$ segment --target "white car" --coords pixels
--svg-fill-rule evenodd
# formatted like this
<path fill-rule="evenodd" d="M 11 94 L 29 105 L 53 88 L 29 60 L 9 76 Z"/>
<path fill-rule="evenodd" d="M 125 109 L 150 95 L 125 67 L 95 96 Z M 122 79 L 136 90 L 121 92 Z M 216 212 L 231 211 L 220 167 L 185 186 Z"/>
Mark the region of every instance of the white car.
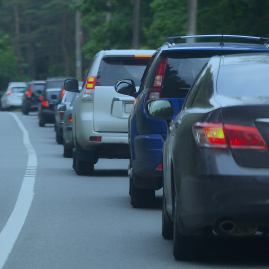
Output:
<path fill-rule="evenodd" d="M 27 86 L 28 85 L 24 82 L 10 82 L 8 86 L 7 90 L 3 95 L 1 99 L 1 106 L 2 110 L 5 110 L 10 108 L 14 108 L 21 107 L 22 105 L 22 100 L 25 89 Z"/>
<path fill-rule="evenodd" d="M 125 96 L 114 91 L 114 86 L 119 79 L 131 79 L 139 86 L 143 74 L 146 67 L 150 60 L 154 50 L 109 50 L 107 51 L 101 51 L 96 54 L 88 71 L 87 76 L 81 91 L 74 104 L 72 115 L 73 121 L 73 135 L 75 147 L 73 157 L 73 167 L 78 175 L 94 174 L 94 164 L 96 164 L 99 158 L 130 158 L 130 152 L 128 142 L 128 118 L 133 107 L 135 98 L 130 96 Z"/>

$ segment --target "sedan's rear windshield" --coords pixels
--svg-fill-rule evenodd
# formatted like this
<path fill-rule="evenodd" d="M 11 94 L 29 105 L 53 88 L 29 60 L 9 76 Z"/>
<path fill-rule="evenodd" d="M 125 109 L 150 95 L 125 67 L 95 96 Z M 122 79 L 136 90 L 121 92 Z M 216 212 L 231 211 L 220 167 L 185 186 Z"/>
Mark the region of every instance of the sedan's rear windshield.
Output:
<path fill-rule="evenodd" d="M 188 92 L 196 77 L 199 73 L 204 65 L 205 65 L 209 58 L 181 58 L 183 59 L 175 58 L 168 58 L 165 71 L 163 88 L 162 91 L 162 98 L 185 98 Z"/>
<path fill-rule="evenodd" d="M 151 58 L 145 58 L 123 57 L 107 57 L 102 59 L 99 69 L 97 77 L 96 86 L 114 86 L 117 81 L 123 79 L 130 79 L 134 80 L 136 86 L 140 86 L 142 76 L 147 65 L 150 59 Z"/>
<path fill-rule="evenodd" d="M 12 93 L 23 93 L 25 91 L 25 87 L 12 87 Z"/>
<path fill-rule="evenodd" d="M 254 64 L 240 64 L 221 66 L 220 68 L 217 85 L 217 91 L 220 95 L 231 96 L 269 96 L 268 86 L 269 84 L 269 65 L 260 63 L 258 64 L 252 63 Z"/>

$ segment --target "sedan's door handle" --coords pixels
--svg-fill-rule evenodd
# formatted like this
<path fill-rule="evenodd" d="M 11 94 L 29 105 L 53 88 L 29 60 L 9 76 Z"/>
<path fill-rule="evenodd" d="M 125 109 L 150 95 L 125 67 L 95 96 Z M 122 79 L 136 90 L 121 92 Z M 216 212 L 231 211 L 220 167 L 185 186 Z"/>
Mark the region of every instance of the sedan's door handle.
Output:
<path fill-rule="evenodd" d="M 121 101 L 130 102 L 134 102 L 135 100 L 135 98 L 133 97 L 114 97 L 113 99 L 113 103 L 115 101 Z"/>

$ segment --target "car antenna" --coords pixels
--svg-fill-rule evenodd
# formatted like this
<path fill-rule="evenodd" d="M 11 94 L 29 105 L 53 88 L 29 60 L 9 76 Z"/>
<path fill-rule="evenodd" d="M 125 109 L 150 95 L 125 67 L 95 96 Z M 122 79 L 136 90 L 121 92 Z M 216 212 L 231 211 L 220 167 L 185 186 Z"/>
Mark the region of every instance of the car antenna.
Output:
<path fill-rule="evenodd" d="M 223 35 L 223 28 L 222 31 L 222 35 L 220 45 L 223 46 L 224 46 Z"/>

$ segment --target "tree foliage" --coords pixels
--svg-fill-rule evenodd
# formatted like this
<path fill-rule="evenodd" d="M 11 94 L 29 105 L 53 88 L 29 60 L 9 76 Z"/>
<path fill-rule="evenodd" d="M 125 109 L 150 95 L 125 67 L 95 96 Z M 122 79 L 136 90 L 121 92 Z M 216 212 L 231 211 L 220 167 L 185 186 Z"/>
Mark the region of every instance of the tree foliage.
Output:
<path fill-rule="evenodd" d="M 80 10 L 83 16 L 83 50 L 85 58 L 83 60 L 85 70 L 88 65 L 88 61 L 99 51 L 105 49 L 132 49 L 134 0 L 79 0 L 22 0 L 0 0 L 0 48 L 1 52 L 0 59 L 0 85 L 6 84 L 8 80 L 43 79 L 53 76 L 75 75 L 75 9 Z M 197 34 L 220 34 L 223 28 L 225 34 L 232 34 L 262 36 L 269 37 L 269 27 L 266 23 L 269 18 L 269 0 L 198 0 L 197 21 Z M 187 26 L 187 0 L 141 0 L 140 33 L 140 48 L 146 48 L 155 49 L 165 42 L 167 36 L 185 35 Z"/>

